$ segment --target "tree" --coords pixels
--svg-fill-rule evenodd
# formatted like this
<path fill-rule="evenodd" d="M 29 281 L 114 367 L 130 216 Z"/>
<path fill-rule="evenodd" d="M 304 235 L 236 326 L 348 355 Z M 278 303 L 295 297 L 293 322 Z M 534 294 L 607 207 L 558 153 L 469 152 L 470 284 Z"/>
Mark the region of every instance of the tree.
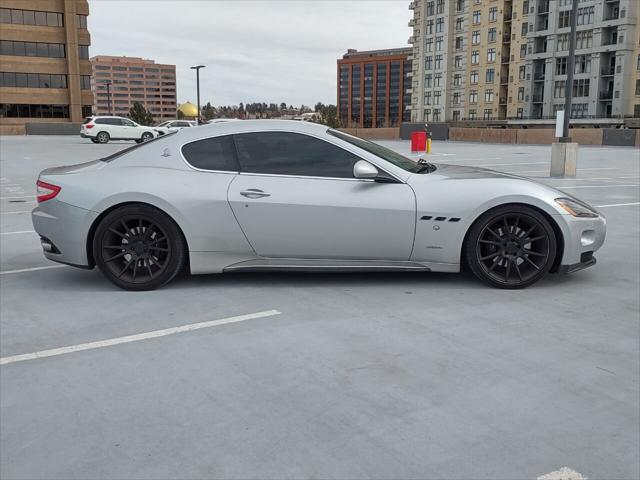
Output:
<path fill-rule="evenodd" d="M 315 110 L 320 113 L 320 118 L 319 122 L 328 126 L 332 128 L 339 128 L 341 125 L 338 116 L 337 107 L 334 105 L 324 105 L 320 103 L 315 105 L 318 110 Z"/>
<path fill-rule="evenodd" d="M 178 110 L 177 113 L 177 119 L 181 120 L 184 119 L 184 115 L 182 111 L 180 110 Z"/>
<path fill-rule="evenodd" d="M 134 102 L 132 106 L 129 111 L 129 118 L 135 122 L 141 125 L 147 126 L 151 126 L 155 124 L 154 119 L 152 113 L 145 108 L 142 104 L 138 102 Z"/>
<path fill-rule="evenodd" d="M 208 103 L 203 107 L 202 106 L 202 111 L 201 115 L 204 122 L 208 121 L 216 117 L 216 109 L 212 106 L 210 102 L 206 102 Z"/>

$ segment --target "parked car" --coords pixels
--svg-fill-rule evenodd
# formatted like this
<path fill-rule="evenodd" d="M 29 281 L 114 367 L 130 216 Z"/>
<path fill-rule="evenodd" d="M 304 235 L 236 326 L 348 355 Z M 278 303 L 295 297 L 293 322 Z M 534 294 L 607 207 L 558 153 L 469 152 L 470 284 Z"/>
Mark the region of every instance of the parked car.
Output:
<path fill-rule="evenodd" d="M 38 178 L 38 204 L 31 216 L 47 259 L 91 269 L 96 265 L 111 282 L 127 290 L 147 290 L 165 285 L 185 267 L 193 274 L 264 270 L 317 270 L 321 271 L 396 270 L 424 272 L 458 272 L 465 263 L 477 277 L 492 286 L 511 289 L 529 286 L 552 272 L 573 272 L 595 264 L 594 252 L 605 242 L 605 220 L 593 207 L 561 191 L 526 178 L 484 169 L 414 161 L 382 146 L 317 124 L 292 121 L 261 120 L 223 123 L 187 129 L 89 163 L 43 170 Z"/>
<path fill-rule="evenodd" d="M 92 116 L 85 119 L 81 127 L 80 134 L 81 138 L 89 138 L 94 143 L 107 143 L 111 140 L 133 140 L 139 143 L 148 141 L 158 136 L 159 134 L 155 127 L 143 126 L 127 118 L 115 116 Z"/>
<path fill-rule="evenodd" d="M 175 132 L 183 128 L 188 128 L 192 127 L 197 126 L 197 122 L 193 121 L 181 120 L 170 120 L 161 123 L 154 127 L 158 132 L 158 133 L 162 135 Z"/>

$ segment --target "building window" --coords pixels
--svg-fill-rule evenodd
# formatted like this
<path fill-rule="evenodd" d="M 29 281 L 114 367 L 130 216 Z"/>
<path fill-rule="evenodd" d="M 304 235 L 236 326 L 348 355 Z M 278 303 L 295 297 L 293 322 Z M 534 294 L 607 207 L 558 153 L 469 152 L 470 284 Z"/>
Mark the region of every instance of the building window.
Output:
<path fill-rule="evenodd" d="M 432 74 L 427 74 L 425 77 L 425 87 L 427 88 L 431 88 L 432 86 Z"/>
<path fill-rule="evenodd" d="M 441 116 L 440 114 L 441 110 L 439 109 L 434 109 L 433 112 L 433 120 L 434 122 L 438 122 L 441 121 Z"/>
<path fill-rule="evenodd" d="M 432 52 L 433 48 L 433 38 L 427 38 L 426 41 L 426 52 Z"/>
<path fill-rule="evenodd" d="M 43 26 L 60 27 L 64 26 L 62 13 L 41 11 L 25 10 L 18 9 L 0 8 L 0 23 L 30 25 Z"/>
<path fill-rule="evenodd" d="M 461 68 L 462 64 L 462 56 L 456 56 L 454 59 L 454 67 L 457 68 Z M 638 69 L 640 70 L 640 65 Z M 639 61 L 639 66 L 640 64 L 640 60 Z M 639 58 L 640 59 L 640 55 Z"/>
<path fill-rule="evenodd" d="M 523 112 L 524 112 L 523 108 L 518 108 L 517 111 L 517 118 L 519 119 L 523 119 Z"/>
<path fill-rule="evenodd" d="M 81 75 L 80 77 L 80 81 L 81 89 L 85 90 L 89 90 L 91 89 L 90 80 L 91 77 L 88 75 Z"/>
<path fill-rule="evenodd" d="M 443 14 L 444 12 L 444 8 L 445 0 L 437 0 L 436 9 L 436 13 L 439 14 Z"/>
<path fill-rule="evenodd" d="M 478 45 L 480 42 L 480 31 L 478 30 L 472 32 L 472 44 L 474 45 Z"/>
<path fill-rule="evenodd" d="M 593 23 L 594 17 L 594 8 L 596 8 L 592 6 L 590 7 L 578 8 L 577 21 L 577 25 L 585 25 Z"/>
<path fill-rule="evenodd" d="M 456 17 L 455 30 L 459 32 L 463 30 L 464 26 L 463 27 L 464 22 L 464 18 L 462 17 L 458 17 L 457 19 Z"/>
<path fill-rule="evenodd" d="M 65 44 L 45 43 L 28 42 L 18 41 L 2 40 L 0 43 L 0 55 L 24 56 L 35 57 L 64 58 L 65 56 Z"/>
<path fill-rule="evenodd" d="M 489 48 L 487 51 L 487 62 L 495 62 L 496 56 L 496 48 Z"/>
<path fill-rule="evenodd" d="M 453 85 L 456 86 L 461 86 L 462 80 L 462 75 L 460 74 L 455 74 L 453 78 Z"/>
<path fill-rule="evenodd" d="M 473 15 L 472 20 L 474 25 L 476 25 L 480 24 L 481 16 L 481 11 L 479 10 L 477 10 L 473 12 Z"/>
<path fill-rule="evenodd" d="M 581 104 L 572 104 L 571 107 L 571 118 L 583 118 L 587 116 L 588 110 L 588 105 L 587 103 L 583 103 Z"/>
<path fill-rule="evenodd" d="M 491 109 L 485 109 L 484 112 L 484 117 L 482 117 L 486 120 L 488 120 L 492 119 L 493 115 L 493 110 Z"/>
<path fill-rule="evenodd" d="M 428 1 L 426 5 L 426 15 L 429 16 L 433 16 L 434 14 L 434 1 Z"/>
<path fill-rule="evenodd" d="M 491 68 L 490 68 L 486 70 L 486 83 L 492 83 L 494 82 L 495 74 L 495 69 Z"/>
<path fill-rule="evenodd" d="M 525 78 L 526 71 L 526 67 L 524 65 L 519 67 L 519 80 L 524 80 Z"/>
<path fill-rule="evenodd" d="M 554 84 L 554 98 L 564 98 L 565 96 L 565 81 L 555 81 Z"/>
<path fill-rule="evenodd" d="M 429 34 L 433 34 L 433 24 L 434 24 L 433 20 L 427 20 L 426 27 L 426 34 L 431 35 Z"/>
<path fill-rule="evenodd" d="M 569 34 L 558 34 L 556 40 L 556 51 L 564 51 L 568 50 L 569 36 Z"/>
<path fill-rule="evenodd" d="M 49 74 L 10 72 L 0 72 L 0 87 L 36 88 L 67 88 L 67 76 L 62 74 Z"/>
<path fill-rule="evenodd" d="M 556 58 L 556 70 L 555 74 L 558 75 L 566 75 L 567 73 L 567 57 L 559 57 L 561 58 Z"/>
<path fill-rule="evenodd" d="M 492 89 L 486 89 L 485 92 L 485 103 L 492 103 L 494 99 L 494 90 Z"/>
<path fill-rule="evenodd" d="M 434 76 L 434 87 L 441 87 L 442 85 L 442 73 L 436 73 Z"/>
<path fill-rule="evenodd" d="M 431 105 L 432 101 L 431 103 L 432 92 L 426 92 L 425 95 L 425 105 Z"/>
<path fill-rule="evenodd" d="M 469 102 L 472 104 L 476 104 L 478 100 L 478 94 L 477 90 L 471 90 L 469 93 Z"/>
<path fill-rule="evenodd" d="M 440 91 L 435 91 L 434 94 L 434 105 L 440 105 L 441 103 L 441 98 L 442 92 Z"/>
<path fill-rule="evenodd" d="M 473 85 L 478 83 L 479 76 L 478 71 L 471 71 L 470 74 L 470 84 L 472 84 Z"/>
<path fill-rule="evenodd" d="M 69 105 L 36 104 L 14 104 L 2 103 L 0 106 L 0 118 L 69 118 Z"/>
<path fill-rule="evenodd" d="M 573 87 L 573 97 L 584 97 L 589 96 L 589 91 L 590 79 L 578 79 L 574 80 Z"/>
<path fill-rule="evenodd" d="M 435 56 L 435 62 L 434 66 L 436 70 L 442 69 L 443 57 L 444 56 L 440 54 Z"/>
<path fill-rule="evenodd" d="M 489 20 L 490 22 L 494 22 L 497 21 L 497 7 L 491 7 L 489 10 Z"/>
<path fill-rule="evenodd" d="M 526 22 L 522 24 L 521 29 L 521 37 L 526 37 L 526 36 L 528 32 L 528 22 L 527 24 Z"/>
<path fill-rule="evenodd" d="M 76 27 L 79 28 L 83 29 L 87 29 L 87 17 L 86 15 L 76 14 Z"/>
<path fill-rule="evenodd" d="M 570 26 L 570 21 L 571 11 L 567 10 L 568 11 L 561 11 L 559 12 L 558 23 L 558 28 L 566 28 Z"/>
<path fill-rule="evenodd" d="M 455 49 L 458 50 L 462 50 L 464 46 L 464 41 L 462 36 L 458 36 L 455 40 Z"/>
<path fill-rule="evenodd" d="M 456 0 L 456 12 L 461 12 L 464 10 L 465 4 L 465 0 Z"/>
<path fill-rule="evenodd" d="M 460 94 L 459 92 L 455 92 L 453 95 L 453 99 L 452 101 L 453 105 L 458 105 L 460 102 Z"/>
<path fill-rule="evenodd" d="M 593 30 L 587 30 L 585 31 L 576 32 L 576 49 L 584 49 L 591 48 L 593 44 Z"/>
<path fill-rule="evenodd" d="M 488 29 L 488 42 L 492 43 L 495 42 L 496 42 L 497 36 L 497 29 L 494 27 Z"/>
<path fill-rule="evenodd" d="M 443 37 L 441 36 L 437 37 L 436 36 L 435 47 L 436 51 L 442 51 L 443 47 Z"/>
<path fill-rule="evenodd" d="M 590 73 L 591 71 L 591 55 L 579 55 L 575 57 L 575 65 L 574 72 L 575 74 Z"/>
<path fill-rule="evenodd" d="M 525 91 L 524 87 L 519 87 L 518 90 L 518 101 L 524 101 L 524 95 L 525 97 L 524 91 Z"/>
<path fill-rule="evenodd" d="M 80 59 L 88 59 L 89 57 L 89 46 L 87 45 L 78 45 L 78 54 Z"/>
<path fill-rule="evenodd" d="M 469 120 L 475 120 L 477 119 L 477 115 L 476 110 L 469 110 Z"/>
<path fill-rule="evenodd" d="M 442 33 L 444 30 L 444 18 L 438 18 L 436 21 L 436 33 Z"/>
<path fill-rule="evenodd" d="M 476 65 L 479 64 L 479 51 L 475 50 L 477 51 L 472 51 L 471 56 L 471 61 L 472 65 Z"/>
<path fill-rule="evenodd" d="M 456 110 L 454 110 L 452 120 L 455 122 L 460 121 L 460 111 Z"/>
<path fill-rule="evenodd" d="M 425 69 L 428 70 L 432 70 L 433 68 L 433 57 L 431 56 L 427 56 L 425 59 Z"/>

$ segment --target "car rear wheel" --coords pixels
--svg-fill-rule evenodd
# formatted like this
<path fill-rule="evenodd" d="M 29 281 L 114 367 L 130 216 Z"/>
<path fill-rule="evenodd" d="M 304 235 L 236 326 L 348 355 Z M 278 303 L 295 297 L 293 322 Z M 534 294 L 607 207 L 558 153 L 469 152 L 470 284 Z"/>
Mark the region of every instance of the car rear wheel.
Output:
<path fill-rule="evenodd" d="M 110 140 L 110 136 L 107 132 L 101 131 L 103 132 L 99 132 L 96 136 L 98 143 L 105 144 Z"/>
<path fill-rule="evenodd" d="M 101 221 L 96 230 L 93 243 L 94 258 L 98 267 L 111 282 L 124 289 L 137 291 L 156 289 L 171 281 L 180 271 L 186 260 L 186 246 L 178 227 L 166 214 L 152 207 L 144 205 L 132 205 L 119 208 L 110 213 Z"/>
<path fill-rule="evenodd" d="M 144 142 L 145 142 L 149 141 L 153 139 L 153 134 L 149 132 L 144 132 L 141 137 L 141 141 Z"/>
<path fill-rule="evenodd" d="M 553 229 L 549 222 L 541 213 L 530 207 L 514 205 L 496 208 L 484 214 L 472 226 L 465 245 L 465 254 L 469 267 L 479 279 L 495 287 L 509 289 L 524 288 L 536 282 L 545 276 L 553 265 L 556 253 L 557 243 Z"/>

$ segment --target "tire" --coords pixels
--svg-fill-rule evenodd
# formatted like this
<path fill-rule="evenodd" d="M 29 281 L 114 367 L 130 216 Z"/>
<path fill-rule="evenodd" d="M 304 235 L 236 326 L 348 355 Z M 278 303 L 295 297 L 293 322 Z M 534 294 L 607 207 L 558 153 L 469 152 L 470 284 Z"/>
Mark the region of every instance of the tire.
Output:
<path fill-rule="evenodd" d="M 91 138 L 91 140 L 94 144 L 98 144 L 99 143 L 97 139 L 95 138 Z"/>
<path fill-rule="evenodd" d="M 143 142 L 141 139 L 135 139 L 135 143 L 140 144 Z"/>
<path fill-rule="evenodd" d="M 152 133 L 148 132 L 144 132 L 141 137 L 141 142 L 146 142 L 151 140 L 154 138 Z"/>
<path fill-rule="evenodd" d="M 186 261 L 187 248 L 179 228 L 169 216 L 153 207 L 145 205 L 128 205 L 114 210 L 104 217 L 96 229 L 93 241 L 93 252 L 96 265 L 109 280 L 122 289 L 134 291 L 152 290 L 162 287 L 173 279 L 181 270 Z"/>
<path fill-rule="evenodd" d="M 100 131 L 96 136 L 97 142 L 101 144 L 105 144 L 109 142 L 110 138 L 110 136 L 107 132 L 103 131 Z"/>
<path fill-rule="evenodd" d="M 478 218 L 469 231 L 464 247 L 464 252 L 467 263 L 474 274 L 482 281 L 494 287 L 506 289 L 515 289 L 524 288 L 535 283 L 547 275 L 554 262 L 557 248 L 557 241 L 553 228 L 547 219 L 535 209 L 522 205 L 508 205 L 490 210 Z"/>

